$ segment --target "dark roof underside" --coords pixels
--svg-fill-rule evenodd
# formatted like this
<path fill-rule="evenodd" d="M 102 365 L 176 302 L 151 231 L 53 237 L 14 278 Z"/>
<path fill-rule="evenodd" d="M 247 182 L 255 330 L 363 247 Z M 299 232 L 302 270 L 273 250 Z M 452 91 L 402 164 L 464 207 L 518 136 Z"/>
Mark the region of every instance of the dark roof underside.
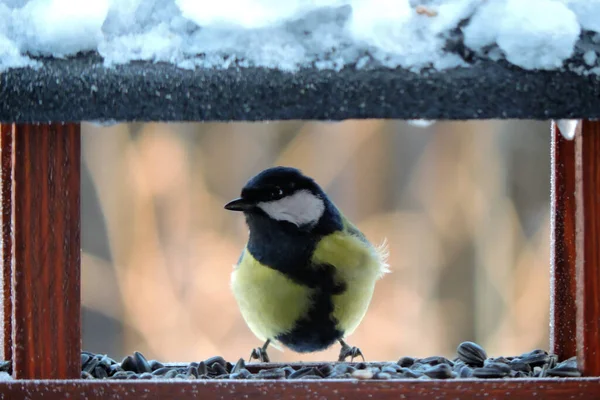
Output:
<path fill-rule="evenodd" d="M 419 74 L 400 69 L 359 70 L 347 68 L 339 72 L 311 69 L 291 73 L 259 68 L 216 70 L 182 70 L 171 64 L 140 62 L 109 68 L 104 67 L 98 56 L 89 55 L 65 60 L 48 59 L 41 69 L 12 69 L 0 75 L 0 122 L 91 121 L 176 121 L 285 120 L 293 119 L 336 120 L 360 118 L 429 119 L 478 119 L 501 118 L 536 119 L 567 118 L 600 118 L 600 80 L 596 75 L 585 76 L 563 71 L 528 71 L 503 63 L 479 61 L 470 67 L 439 72 L 427 71 Z"/>

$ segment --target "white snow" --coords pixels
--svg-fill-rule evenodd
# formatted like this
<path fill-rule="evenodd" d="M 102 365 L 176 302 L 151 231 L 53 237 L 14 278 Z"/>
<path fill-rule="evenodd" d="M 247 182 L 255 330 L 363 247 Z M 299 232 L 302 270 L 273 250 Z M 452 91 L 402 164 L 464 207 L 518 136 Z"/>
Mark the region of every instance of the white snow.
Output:
<path fill-rule="evenodd" d="M 504 59 L 525 69 L 560 69 L 574 53 L 582 29 L 594 32 L 600 40 L 600 0 L 87 0 L 0 0 L 0 72 L 9 68 L 43 65 L 34 56 L 68 57 L 87 51 L 97 51 L 108 66 L 138 60 L 170 62 L 182 68 L 218 68 L 259 66 L 291 71 L 308 66 L 336 70 L 347 67 L 366 69 L 376 66 L 401 67 L 417 71 L 432 67 L 440 70 L 468 65 L 459 55 L 446 48 L 449 39 L 462 29 L 466 46 L 478 54 L 495 60 Z M 575 68 L 578 72 L 589 73 L 600 46 L 599 39 L 597 48 L 585 48 L 586 58 Z"/>
<path fill-rule="evenodd" d="M 572 140 L 575 138 L 576 133 L 580 120 L 561 119 L 561 120 L 555 121 L 560 132 L 565 139 Z"/>

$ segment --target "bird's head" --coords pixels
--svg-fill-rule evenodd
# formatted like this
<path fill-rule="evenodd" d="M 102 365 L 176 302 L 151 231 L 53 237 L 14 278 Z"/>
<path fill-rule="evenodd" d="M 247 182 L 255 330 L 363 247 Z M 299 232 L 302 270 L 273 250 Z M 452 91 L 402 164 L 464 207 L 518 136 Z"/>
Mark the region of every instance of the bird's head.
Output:
<path fill-rule="evenodd" d="M 249 180 L 242 190 L 240 197 L 231 201 L 225 205 L 225 209 L 233 211 L 243 211 L 247 217 L 258 216 L 266 217 L 271 220 L 285 224 L 292 224 L 300 228 L 308 228 L 316 226 L 324 215 L 332 212 L 332 207 L 324 192 L 314 180 L 304 175 L 298 169 L 287 167 L 273 167 L 263 171 Z"/>

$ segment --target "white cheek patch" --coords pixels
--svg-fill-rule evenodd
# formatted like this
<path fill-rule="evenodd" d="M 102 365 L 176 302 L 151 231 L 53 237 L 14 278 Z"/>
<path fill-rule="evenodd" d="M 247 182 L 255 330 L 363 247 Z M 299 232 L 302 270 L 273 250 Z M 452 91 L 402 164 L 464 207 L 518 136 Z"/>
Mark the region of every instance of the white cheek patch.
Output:
<path fill-rule="evenodd" d="M 257 206 L 273 219 L 280 221 L 286 221 L 294 224 L 298 226 L 316 224 L 324 213 L 325 205 L 322 199 L 314 195 L 309 190 L 302 190 L 291 195 L 278 200 L 258 203 Z"/>

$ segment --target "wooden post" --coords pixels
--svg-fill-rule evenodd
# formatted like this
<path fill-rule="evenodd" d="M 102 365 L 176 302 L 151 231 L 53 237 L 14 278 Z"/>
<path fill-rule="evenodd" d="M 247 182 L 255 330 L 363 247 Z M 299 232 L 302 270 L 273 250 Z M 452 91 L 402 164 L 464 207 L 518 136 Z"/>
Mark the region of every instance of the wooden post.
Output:
<path fill-rule="evenodd" d="M 0 175 L 1 233 L 2 237 L 1 244 L 2 263 L 1 288 L 3 294 L 2 299 L 2 329 L 0 333 L 2 336 L 1 358 L 4 360 L 12 360 L 12 295 L 11 277 L 12 251 L 12 191 L 13 171 L 12 167 L 13 143 L 13 138 L 12 125 L 6 124 L 0 125 Z"/>
<path fill-rule="evenodd" d="M 550 351 L 558 355 L 559 359 L 563 360 L 576 355 L 576 312 L 575 293 L 576 289 L 575 274 L 575 141 L 564 139 L 557 126 L 553 121 L 551 136 L 552 145 L 551 158 L 551 262 L 550 335 Z"/>
<path fill-rule="evenodd" d="M 49 379 L 79 378 L 81 345 L 80 324 L 80 124 L 51 123 L 38 125 L 12 125 L 11 129 L 2 128 L 2 230 L 4 244 L 8 243 L 12 252 L 10 259 L 3 253 L 3 278 L 10 269 L 12 293 L 4 292 L 4 310 L 8 304 L 12 312 L 11 331 L 13 376 L 18 379 L 44 378 Z M 11 188 L 5 179 L 12 176 Z M 6 215 L 11 210 L 10 220 Z M 11 196 L 4 195 L 12 190 Z M 6 162 L 10 157 L 11 165 Z"/>
<path fill-rule="evenodd" d="M 583 121 L 581 132 L 576 133 L 575 144 L 575 155 L 576 177 L 575 183 L 576 213 L 576 260 L 577 352 L 579 364 L 584 376 L 600 376 L 600 121 Z"/>

